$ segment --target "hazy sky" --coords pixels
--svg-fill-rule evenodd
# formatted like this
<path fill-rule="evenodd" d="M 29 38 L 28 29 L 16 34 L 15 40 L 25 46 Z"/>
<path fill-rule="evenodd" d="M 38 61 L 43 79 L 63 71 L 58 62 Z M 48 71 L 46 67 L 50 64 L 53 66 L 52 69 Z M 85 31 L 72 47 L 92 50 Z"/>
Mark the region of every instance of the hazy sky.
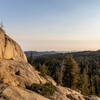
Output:
<path fill-rule="evenodd" d="M 40 51 L 53 50 L 61 51 L 80 50 L 93 50 L 100 49 L 100 0 L 0 0 L 0 18 L 3 22 L 5 31 L 13 38 L 22 46 L 23 50 L 36 50 Z"/>

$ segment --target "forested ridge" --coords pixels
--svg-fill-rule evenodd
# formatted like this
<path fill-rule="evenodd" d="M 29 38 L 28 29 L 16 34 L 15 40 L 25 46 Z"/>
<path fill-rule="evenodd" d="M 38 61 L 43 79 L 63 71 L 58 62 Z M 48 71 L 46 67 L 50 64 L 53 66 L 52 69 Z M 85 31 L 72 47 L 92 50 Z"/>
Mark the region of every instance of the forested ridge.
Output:
<path fill-rule="evenodd" d="M 95 95 L 100 96 L 100 52 L 99 50 L 97 51 L 90 51 L 78 52 L 66 53 L 54 54 L 41 56 L 34 58 L 31 53 L 29 57 L 28 56 L 28 61 L 33 65 L 34 65 L 36 69 L 40 71 L 42 75 L 49 75 L 54 78 L 55 81 L 59 84 L 63 86 L 68 87 L 81 92 L 82 94 L 87 95 Z"/>

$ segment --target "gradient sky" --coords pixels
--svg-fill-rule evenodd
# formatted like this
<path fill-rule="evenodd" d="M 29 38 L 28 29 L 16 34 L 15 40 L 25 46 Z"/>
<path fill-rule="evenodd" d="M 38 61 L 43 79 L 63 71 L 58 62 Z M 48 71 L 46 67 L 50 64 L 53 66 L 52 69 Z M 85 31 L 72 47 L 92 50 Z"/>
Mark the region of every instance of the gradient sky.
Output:
<path fill-rule="evenodd" d="M 6 30 L 7 34 L 17 41 L 21 46 L 24 50 L 36 50 L 40 51 L 53 50 L 61 51 L 82 50 L 93 50 L 100 49 L 100 0 L 0 0 L 0 20 L 3 21 L 5 32 Z"/>

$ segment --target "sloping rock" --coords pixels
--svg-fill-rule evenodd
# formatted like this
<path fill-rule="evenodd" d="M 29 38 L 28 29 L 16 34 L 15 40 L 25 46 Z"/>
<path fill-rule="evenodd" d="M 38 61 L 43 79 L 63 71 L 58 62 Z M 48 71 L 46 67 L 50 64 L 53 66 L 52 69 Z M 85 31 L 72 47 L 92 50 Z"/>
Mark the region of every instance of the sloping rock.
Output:
<path fill-rule="evenodd" d="M 60 86 L 56 86 L 56 91 L 54 97 L 53 95 L 54 100 L 85 100 L 84 96 L 81 94 L 75 91 L 70 89 L 71 88 L 67 88 Z"/>
<path fill-rule="evenodd" d="M 0 100 L 51 100 L 38 94 L 34 92 L 32 92 L 30 91 L 19 87 L 7 86 L 2 85 L 1 87 L 0 85 L 0 87 L 2 90 L 1 94 L 0 92 L 0 98 L 1 96 Z"/>
<path fill-rule="evenodd" d="M 100 100 L 100 98 L 96 96 L 87 96 L 89 97 L 85 96 L 84 95 L 85 100 Z"/>
<path fill-rule="evenodd" d="M 27 62 L 27 59 L 25 55 L 18 44 L 7 35 L 5 34 L 4 30 L 0 28 L 0 59 L 14 59 L 18 60 L 21 59 Z"/>
<path fill-rule="evenodd" d="M 26 85 L 29 86 L 34 83 L 38 84 L 42 83 L 42 84 L 46 82 L 47 80 L 43 78 L 43 77 L 39 75 L 38 71 L 35 70 L 33 66 L 32 66 L 26 62 L 22 61 L 10 60 L 1 59 L 0 62 L 0 82 L 2 83 L 6 83 L 10 85 L 15 86 L 26 87 Z"/>
<path fill-rule="evenodd" d="M 40 84 L 42 83 L 43 84 L 47 82 L 47 81 L 51 81 L 55 87 L 56 89 L 55 93 L 51 98 L 50 100 L 85 100 L 83 96 L 79 93 L 75 91 L 68 88 L 60 87 L 62 86 L 57 86 L 54 80 L 48 76 L 45 78 L 44 78 L 38 74 L 40 73 L 34 69 L 35 68 L 26 62 L 24 61 L 9 60 L 1 59 L 0 62 L 0 84 L 3 84 L 2 88 L 0 88 L 0 92 L 2 96 L 0 98 L 1 100 L 5 99 L 4 100 L 31 100 L 31 97 L 34 100 L 45 100 L 47 99 L 42 99 L 41 95 L 40 95 L 36 93 L 31 91 L 31 94 L 29 90 L 25 89 L 27 85 L 28 86 L 29 86 L 33 84 L 33 83 Z M 4 86 L 4 84 L 7 84 L 7 87 Z M 34 99 L 33 98 L 33 97 L 38 97 Z M 16 99 L 15 98 L 16 96 Z"/>

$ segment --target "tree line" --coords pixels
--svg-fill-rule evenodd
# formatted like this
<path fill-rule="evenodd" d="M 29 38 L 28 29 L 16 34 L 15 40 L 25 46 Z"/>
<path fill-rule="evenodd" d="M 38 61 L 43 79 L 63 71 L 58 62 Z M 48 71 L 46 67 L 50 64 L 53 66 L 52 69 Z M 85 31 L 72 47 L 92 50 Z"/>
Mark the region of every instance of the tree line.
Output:
<path fill-rule="evenodd" d="M 81 91 L 82 94 L 87 95 L 95 95 L 100 96 L 100 64 L 100 56 L 91 54 L 88 54 L 87 52 L 85 53 L 75 53 L 69 54 L 71 53 L 63 54 L 58 54 L 42 56 L 35 58 L 34 58 L 31 53 L 30 56 L 28 59 L 29 63 L 33 65 L 36 69 L 40 71 L 43 76 L 48 75 L 49 75 L 54 78 L 58 85 L 60 85 L 71 88 L 72 89 Z"/>

